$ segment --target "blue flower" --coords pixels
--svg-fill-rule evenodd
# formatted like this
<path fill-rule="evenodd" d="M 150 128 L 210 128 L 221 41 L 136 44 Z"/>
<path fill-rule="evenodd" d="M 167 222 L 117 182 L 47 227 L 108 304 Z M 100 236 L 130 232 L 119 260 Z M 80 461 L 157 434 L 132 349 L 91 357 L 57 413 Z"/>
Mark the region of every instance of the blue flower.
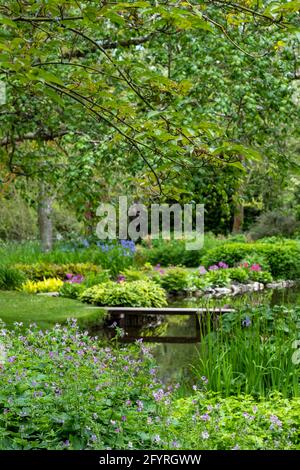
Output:
<path fill-rule="evenodd" d="M 128 251 L 133 254 L 136 250 L 135 242 L 132 240 L 120 240 L 120 243 L 122 247 L 126 250 L 130 250 Z"/>
<path fill-rule="evenodd" d="M 242 322 L 242 326 L 247 327 L 249 327 L 251 324 L 251 319 L 247 316 Z"/>

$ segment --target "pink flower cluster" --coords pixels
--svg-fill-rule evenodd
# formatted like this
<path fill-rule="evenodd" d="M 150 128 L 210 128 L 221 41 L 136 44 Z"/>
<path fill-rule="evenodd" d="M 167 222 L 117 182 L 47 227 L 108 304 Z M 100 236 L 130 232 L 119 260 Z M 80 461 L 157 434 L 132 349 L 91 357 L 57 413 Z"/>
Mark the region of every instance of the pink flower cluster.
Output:
<path fill-rule="evenodd" d="M 208 270 L 203 266 L 201 266 L 197 269 L 199 269 L 199 273 L 200 275 L 204 275 L 208 273 L 210 271 L 216 271 L 220 269 L 226 269 L 230 267 L 225 263 L 226 262 L 221 261 L 217 264 L 216 264 L 209 266 Z M 246 262 L 239 265 L 239 266 L 244 268 L 248 268 L 252 271 L 256 271 L 258 272 L 262 270 L 261 266 L 259 264 L 255 263 L 250 266 L 249 263 Z"/>
<path fill-rule="evenodd" d="M 261 266 L 259 264 L 255 263 L 250 266 L 249 263 L 245 262 L 240 265 L 240 267 L 247 268 L 248 268 L 252 271 L 256 271 L 258 272 L 262 270 Z"/>

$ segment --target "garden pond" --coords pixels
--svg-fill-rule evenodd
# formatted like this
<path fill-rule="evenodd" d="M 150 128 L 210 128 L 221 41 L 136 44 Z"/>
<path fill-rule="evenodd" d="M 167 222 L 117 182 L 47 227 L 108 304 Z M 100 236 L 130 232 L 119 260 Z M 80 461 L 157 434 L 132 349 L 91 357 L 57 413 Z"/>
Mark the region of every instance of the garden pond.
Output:
<path fill-rule="evenodd" d="M 165 315 L 158 318 L 148 315 L 130 316 L 125 319 L 125 327 L 126 335 L 137 338 L 143 337 L 146 342 L 148 337 L 160 337 L 152 343 L 153 353 L 159 365 L 160 378 L 166 383 L 180 382 L 184 378 L 186 383 L 195 376 L 191 369 L 199 356 L 199 340 L 195 339 L 197 332 L 195 315 Z M 216 308 L 229 308 L 241 310 L 262 305 L 273 307 L 277 305 L 291 307 L 300 305 L 300 283 L 288 288 L 272 289 L 235 296 L 219 298 L 170 297 L 169 302 L 169 307 Z M 111 336 L 113 329 L 110 325 L 106 330 L 105 334 Z M 175 340 L 179 337 L 185 337 L 186 341 L 180 342 Z M 96 332 L 99 336 L 103 336 L 103 329 Z M 95 329 L 91 332 L 95 334 Z"/>

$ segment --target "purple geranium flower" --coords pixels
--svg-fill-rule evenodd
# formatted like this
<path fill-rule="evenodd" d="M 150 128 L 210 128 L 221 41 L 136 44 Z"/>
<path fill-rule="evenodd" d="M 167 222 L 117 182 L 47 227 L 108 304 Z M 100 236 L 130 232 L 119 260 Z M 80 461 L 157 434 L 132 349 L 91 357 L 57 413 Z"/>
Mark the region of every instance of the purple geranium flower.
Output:
<path fill-rule="evenodd" d="M 81 274 L 74 275 L 70 273 L 67 273 L 66 276 L 67 280 L 65 282 L 72 284 L 74 283 L 79 284 L 83 282 L 84 278 Z"/>
<path fill-rule="evenodd" d="M 201 275 L 205 275 L 207 272 L 206 268 L 204 266 L 200 266 L 199 269 L 199 274 Z"/>
<path fill-rule="evenodd" d="M 229 267 L 225 262 L 221 261 L 218 263 L 218 266 L 223 269 L 227 269 Z"/>
<path fill-rule="evenodd" d="M 219 266 L 217 265 L 212 265 L 207 269 L 210 271 L 215 271 L 219 269 Z"/>

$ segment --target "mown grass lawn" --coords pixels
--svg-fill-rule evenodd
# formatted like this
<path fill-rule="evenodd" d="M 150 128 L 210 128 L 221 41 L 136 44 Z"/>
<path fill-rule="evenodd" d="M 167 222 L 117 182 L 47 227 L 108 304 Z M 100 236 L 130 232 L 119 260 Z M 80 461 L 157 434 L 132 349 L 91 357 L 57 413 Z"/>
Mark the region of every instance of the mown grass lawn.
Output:
<path fill-rule="evenodd" d="M 57 323 L 64 323 L 69 318 L 76 318 L 79 324 L 83 326 L 93 325 L 98 323 L 101 324 L 105 314 L 103 309 L 99 308 L 93 308 L 75 300 L 59 297 L 50 297 L 39 295 L 27 294 L 22 292 L 8 291 L 0 291 L 0 317 L 7 325 L 11 325 L 15 322 L 23 322 L 25 326 L 33 322 L 37 323 L 42 328 L 47 328 L 52 326 Z"/>

